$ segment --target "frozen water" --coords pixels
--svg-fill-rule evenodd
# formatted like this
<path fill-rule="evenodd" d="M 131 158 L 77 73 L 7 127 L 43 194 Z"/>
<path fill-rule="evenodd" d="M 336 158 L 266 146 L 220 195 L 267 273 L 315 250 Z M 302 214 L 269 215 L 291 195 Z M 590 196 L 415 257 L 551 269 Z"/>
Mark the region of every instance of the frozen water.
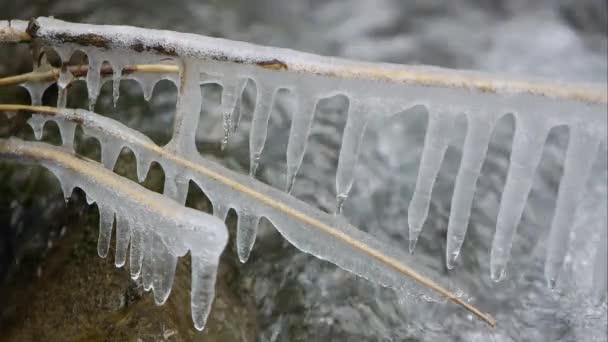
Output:
<path fill-rule="evenodd" d="M 590 132 L 589 137 L 605 141 L 605 108 L 592 107 L 589 111 L 567 101 L 553 104 L 525 97 L 510 99 L 495 99 L 490 96 L 475 96 L 466 93 L 462 101 L 457 99 L 464 94 L 437 91 L 432 101 L 427 99 L 431 96 L 413 86 L 410 93 L 403 96 L 411 97 L 399 103 L 396 111 L 406 109 L 417 103 L 426 105 L 431 113 L 437 112 L 432 106 L 439 107 L 442 112 L 448 107 L 451 114 L 465 112 L 469 118 L 464 150 L 452 200 L 448 230 L 448 242 L 446 260 L 450 268 L 460 252 L 469 223 L 478 180 L 495 120 L 500 115 L 513 112 L 517 123 L 509 171 L 500 206 L 492 259 L 494 278 L 499 278 L 503 273 L 515 230 L 520 221 L 532 183 L 535 169 L 541 154 L 546 130 L 557 125 L 566 125 L 572 128 L 582 122 Z M 340 154 L 336 184 L 339 206 L 348 195 L 353 185 L 355 166 L 364 128 L 359 128 L 359 137 L 355 134 L 345 133 Z M 435 177 L 427 177 L 422 168 L 428 165 L 426 160 L 421 162 L 416 190 L 421 189 L 419 196 L 415 195 L 410 206 L 414 206 L 410 213 L 414 227 L 421 226 L 424 219 L 419 214 L 425 211 L 426 194 L 430 195 Z M 583 157 L 580 167 L 584 170 L 567 171 L 577 162 L 566 162 L 566 170 L 560 187 L 557 208 L 568 207 L 575 201 L 564 198 L 562 187 L 572 187 L 569 172 L 576 174 L 585 173 L 584 166 L 591 163 L 595 156 L 591 153 Z M 250 165 L 255 170 L 256 161 L 264 146 L 267 120 L 249 135 L 255 142 Z M 547 251 L 549 274 L 557 273 L 563 259 L 564 247 L 557 252 Z M 526 133 L 531 128 L 521 119 L 531 115 L 547 117 L 549 127 L 537 128 Z M 552 223 L 552 240 L 557 241 L 554 246 L 563 246 L 569 227 L 561 228 Z M 424 150 L 423 157 L 437 164 L 441 163 L 445 149 L 440 145 L 436 152 Z M 349 85 L 344 85 L 352 106 L 361 96 L 361 90 Z M 365 101 L 374 105 L 369 111 L 375 113 L 386 113 L 391 104 L 378 104 L 373 98 Z M 267 85 L 263 76 L 249 74 L 259 88 Z M 395 96 L 396 91 L 378 86 L 383 96 Z M 295 175 L 300 165 L 288 162 L 288 175 L 290 166 Z M 577 189 L 584 187 L 584 178 L 574 176 L 578 181 Z M 291 132 L 290 136 L 299 133 L 307 137 L 306 128 Z M 437 172 L 438 165 L 429 165 L 431 172 Z M 522 142 L 531 138 L 535 142 L 528 145 Z M 288 159 L 297 160 L 300 153 L 291 158 L 288 151 Z M 288 176 L 288 190 L 294 181 Z M 218 209 L 219 215 L 224 217 L 225 209 Z M 561 211 L 557 210 L 553 221 L 558 219 Z M 346 131 L 350 132 L 354 123 L 350 122 Z M 271 107 L 272 101 L 267 103 L 255 102 Z M 329 92 L 322 91 L 322 96 L 330 96 Z M 355 123 L 365 127 L 364 120 Z M 328 89 L 336 86 L 329 81 Z M 596 255 L 603 254 L 600 247 Z M 565 215 L 574 215 L 573 210 Z M 599 125 L 588 125 L 596 121 Z M 566 216 L 566 222 L 573 219 Z M 415 209 L 419 204 L 422 209 Z M 298 94 L 305 93 L 299 89 Z M 258 57 L 253 53 L 252 58 Z"/>
<path fill-rule="evenodd" d="M 193 297 L 192 316 L 195 320 L 195 327 L 202 327 L 208 315 L 213 292 L 209 285 L 214 283 L 215 273 L 209 274 L 209 269 L 216 270 L 219 262 L 219 257 L 226 245 L 228 237 L 227 229 L 222 221 L 213 216 L 187 208 L 166 197 L 148 190 L 101 167 L 91 161 L 75 158 L 63 150 L 49 145 L 26 142 L 14 139 L 0 141 L 0 156 L 15 157 L 39 162 L 53 172 L 58 179 L 66 197 L 70 195 L 74 186 L 83 189 L 92 202 L 99 203 L 100 213 L 100 235 L 98 251 L 101 256 L 106 256 L 110 239 L 112 217 L 116 215 L 116 267 L 122 267 L 125 263 L 129 245 L 131 246 L 130 259 L 132 270 L 132 277 L 138 277 L 142 258 L 146 260 L 143 272 L 144 284 L 147 289 L 153 289 L 155 301 L 159 304 L 163 304 L 171 290 L 177 259 L 190 251 L 194 261 L 192 267 L 197 279 L 193 279 Z M 207 281 L 202 282 L 199 278 L 204 276 Z M 195 303 L 200 298 L 204 303 Z"/>

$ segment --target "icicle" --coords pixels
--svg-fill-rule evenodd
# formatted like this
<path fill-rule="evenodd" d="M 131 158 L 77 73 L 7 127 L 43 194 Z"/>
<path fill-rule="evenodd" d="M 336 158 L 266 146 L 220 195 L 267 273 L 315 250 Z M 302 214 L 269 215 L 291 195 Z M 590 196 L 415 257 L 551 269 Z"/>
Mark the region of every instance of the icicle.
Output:
<path fill-rule="evenodd" d="M 33 82 L 27 82 L 20 85 L 27 90 L 30 96 L 30 102 L 32 106 L 38 106 L 42 105 L 42 100 L 45 90 L 54 82 L 39 82 L 41 83 Z"/>
<path fill-rule="evenodd" d="M 154 248 L 154 239 L 156 238 L 156 234 L 148 232 L 143 236 L 143 260 L 141 274 L 142 280 L 142 284 L 145 291 L 149 291 L 152 289 L 154 270 L 153 266 L 156 258 L 153 248 Z"/>
<path fill-rule="evenodd" d="M 57 108 L 66 108 L 67 104 L 67 92 L 68 94 L 67 88 L 63 88 L 59 86 L 58 87 L 57 104 Z"/>
<path fill-rule="evenodd" d="M 236 102 L 235 108 L 233 112 L 232 125 L 233 125 L 231 129 L 232 133 L 236 133 L 238 129 L 243 115 L 242 110 L 243 112 L 242 105 L 242 96 L 239 96 Z M 241 95 L 243 93 L 247 83 L 246 79 L 243 85 L 243 90 L 241 91 Z"/>
<path fill-rule="evenodd" d="M 73 146 L 75 133 L 76 123 L 67 120 L 59 119 L 55 120 L 59 128 L 63 146 L 67 148 L 68 150 L 73 151 Z"/>
<path fill-rule="evenodd" d="M 608 227 L 604 226 L 601 231 L 599 245 L 595 255 L 593 283 L 593 291 L 595 299 L 599 302 L 602 302 L 607 297 L 608 269 Z"/>
<path fill-rule="evenodd" d="M 268 123 L 275 97 L 275 90 L 257 81 L 256 86 L 256 101 L 251 126 L 249 138 L 250 156 L 250 175 L 254 178 L 259 164 L 259 160 L 264 147 L 267 136 Z"/>
<path fill-rule="evenodd" d="M 198 64 L 195 61 L 185 60 L 181 66 L 180 83 L 172 140 L 165 146 L 166 149 L 187 156 L 197 153 L 195 141 L 202 101 L 200 85 L 200 73 Z"/>
<path fill-rule="evenodd" d="M 578 203 L 585 189 L 586 181 L 595 158 L 599 143 L 598 139 L 589 135 L 580 127 L 571 127 L 563 174 L 559 188 L 557 200 L 548 241 L 547 254 L 545 266 L 545 274 L 549 287 L 554 288 L 558 274 L 561 270 L 564 258 L 567 253 L 571 228 L 573 223 Z"/>
<path fill-rule="evenodd" d="M 82 188 L 91 199 L 100 200 L 100 239 L 98 245 L 98 253 L 103 256 L 107 254 L 112 228 L 113 210 L 118 210 L 115 216 L 117 221 L 115 264 L 120 268 L 126 262 L 127 250 L 131 241 L 130 261 L 132 278 L 137 278 L 141 273 L 144 290 L 154 289 L 155 303 L 161 304 L 166 301 L 173 283 L 177 258 L 190 251 L 194 258 L 193 317 L 201 328 L 208 313 L 209 295 L 213 296 L 213 282 L 216 274 L 210 274 L 210 264 L 216 270 L 219 257 L 227 245 L 228 234 L 225 224 L 216 217 L 188 208 L 160 194 L 153 192 L 102 167 L 97 163 L 76 157 L 62 148 L 12 138 L 0 141 L 0 155 L 22 160 L 39 162 L 56 175 L 66 194 L 75 186 Z M 116 124 L 112 133 L 126 138 L 128 143 L 138 142 L 151 151 L 160 152 L 145 136 L 135 134 L 119 135 L 120 129 L 127 129 Z M 68 114 L 61 112 L 57 115 L 78 115 L 87 113 L 83 111 Z M 100 134 L 102 138 L 107 139 L 112 136 Z M 85 120 L 84 125 L 92 123 Z"/>
<path fill-rule="evenodd" d="M 107 140 L 100 140 L 101 144 L 101 161 L 104 166 L 109 170 L 113 170 L 123 146 L 120 141 L 105 139 Z"/>
<path fill-rule="evenodd" d="M 153 247 L 152 252 L 154 257 L 152 265 L 153 273 L 153 280 L 152 284 L 153 288 L 155 303 L 158 305 L 163 305 L 171 292 L 177 263 L 177 256 L 172 254 L 160 237 L 156 236 L 153 240 Z"/>
<path fill-rule="evenodd" d="M 143 258 L 143 250 L 144 246 L 143 235 L 142 230 L 133 228 L 131 232 L 129 259 L 130 270 L 131 278 L 134 280 L 138 279 L 141 273 Z"/>
<path fill-rule="evenodd" d="M 343 203 L 347 198 L 353 184 L 356 165 L 360 146 L 365 130 L 369 113 L 369 108 L 361 100 L 355 99 L 351 99 L 349 105 L 349 112 L 345 128 L 343 134 L 342 143 L 339 155 L 338 165 L 336 175 L 336 186 L 337 200 L 336 213 L 341 214 Z"/>
<path fill-rule="evenodd" d="M 218 260 L 211 260 L 206 256 L 192 255 L 192 267 L 191 271 L 192 275 L 191 284 L 191 308 L 192 318 L 196 329 L 200 331 L 204 329 L 215 295 L 215 287 L 218 264 Z"/>
<path fill-rule="evenodd" d="M 223 120 L 224 137 L 222 138 L 221 149 L 222 151 L 228 143 L 229 137 L 233 130 L 233 120 L 234 112 L 236 108 L 236 104 L 240 99 L 246 85 L 246 80 L 225 80 L 223 84 L 222 96 L 220 108 L 219 110 L 222 116 Z"/>
<path fill-rule="evenodd" d="M 409 239 L 409 252 L 413 253 L 420 233 L 428 214 L 430 200 L 433 187 L 450 140 L 450 132 L 453 126 L 453 119 L 450 115 L 429 113 L 429 117 L 428 128 L 426 133 L 424 147 L 419 168 L 415 191 L 408 209 Z"/>
<path fill-rule="evenodd" d="M 136 169 L 137 175 L 139 182 L 143 182 L 145 180 L 148 173 L 151 165 L 152 159 L 149 154 L 134 148 L 133 151 L 136 157 L 136 165 L 137 163 Z"/>
<path fill-rule="evenodd" d="M 41 106 L 44 92 L 49 87 L 52 82 L 43 82 L 39 83 L 33 82 L 27 82 L 20 85 L 27 90 L 30 96 L 32 106 Z M 26 122 L 32 127 L 36 141 L 42 138 L 44 124 L 46 123 L 47 119 L 45 116 L 38 114 L 33 113 L 30 119 Z"/>
<path fill-rule="evenodd" d="M 470 215 L 471 208 L 477 181 L 483 162 L 485 158 L 494 122 L 487 118 L 479 117 L 480 113 L 468 115 L 468 124 L 461 162 L 455 184 L 454 191 L 451 203 L 451 208 L 447 234 L 446 264 L 449 269 L 453 268 L 465 237 Z"/>
<path fill-rule="evenodd" d="M 105 258 L 107 255 L 109 250 L 111 239 L 112 231 L 114 220 L 114 213 L 110 207 L 98 203 L 99 215 L 99 234 L 97 250 L 100 257 Z"/>
<path fill-rule="evenodd" d="M 232 124 L 232 118 L 231 120 L 232 113 L 224 112 L 222 113 L 223 121 L 223 126 L 224 134 L 221 142 L 220 149 L 222 151 L 224 151 L 226 146 L 227 146 L 229 138 L 231 131 L 230 129 Z"/>
<path fill-rule="evenodd" d="M 505 186 L 502 195 L 491 252 L 491 277 L 495 282 L 503 279 L 509 258 L 514 236 L 522 215 L 532 184 L 537 167 L 542 155 L 543 148 L 548 131 L 546 120 L 534 121 L 533 116 L 523 116 L 517 117 L 516 130 L 510 160 L 509 169 Z"/>
<path fill-rule="evenodd" d="M 150 101 L 155 87 L 158 82 L 164 79 L 170 80 L 174 83 L 179 87 L 179 83 L 174 73 L 148 73 L 142 72 L 136 73 L 124 77 L 135 80 L 141 87 L 145 101 Z"/>
<path fill-rule="evenodd" d="M 247 261 L 256 239 L 258 226 L 259 222 L 259 217 L 254 216 L 250 214 L 243 210 L 239 214 L 237 224 L 237 236 L 236 240 L 237 246 L 237 253 L 239 257 L 239 260 L 243 263 Z"/>
<path fill-rule="evenodd" d="M 59 77 L 57 83 L 58 92 L 57 103 L 57 108 L 65 108 L 67 103 L 67 89 L 69 85 L 73 79 L 73 74 L 67 69 L 67 65 L 65 63 L 61 69 Z"/>
<path fill-rule="evenodd" d="M 54 169 L 49 167 L 49 168 L 59 181 L 60 186 L 65 200 L 66 204 L 71 195 L 75 186 L 73 177 L 71 172 L 66 170 L 57 169 L 57 168 Z"/>
<path fill-rule="evenodd" d="M 173 199 L 180 204 L 185 205 L 187 198 L 189 183 L 187 178 L 180 175 L 175 175 L 173 176 L 169 170 L 166 170 L 166 174 L 163 193 L 166 196 Z"/>
<path fill-rule="evenodd" d="M 153 94 L 153 91 L 155 86 L 157 82 L 152 82 L 148 83 L 142 84 L 142 88 L 144 99 L 149 102 Z"/>
<path fill-rule="evenodd" d="M 124 66 L 116 61 L 117 60 L 112 60 L 111 63 L 113 72 L 113 76 L 112 80 L 113 84 L 113 107 L 116 108 L 117 102 L 119 98 L 119 90 L 122 73 L 122 70 Z"/>
<path fill-rule="evenodd" d="M 117 216 L 116 223 L 116 240 L 115 263 L 116 267 L 121 267 L 125 265 L 126 259 L 129 243 L 131 232 L 130 233 L 131 228 L 128 218 L 124 217 L 124 213 Z"/>
<path fill-rule="evenodd" d="M 100 85 L 101 75 L 100 77 L 101 62 L 98 58 L 95 51 L 87 51 L 88 61 L 88 69 L 86 79 L 89 101 L 89 110 L 94 111 L 97 98 L 99 94 L 100 89 Z"/>
<path fill-rule="evenodd" d="M 286 192 L 291 193 L 295 182 L 296 175 L 301 165 L 305 153 L 309 135 L 316 108 L 316 104 L 317 100 L 308 93 L 301 89 L 297 97 L 296 108 L 294 108 L 288 142 L 286 155 L 287 175 Z"/>
<path fill-rule="evenodd" d="M 33 129 L 35 139 L 38 140 L 42 139 L 43 132 L 44 126 L 48 119 L 46 116 L 39 114 L 31 114 L 33 115 L 29 118 L 27 122 L 29 126 Z"/>

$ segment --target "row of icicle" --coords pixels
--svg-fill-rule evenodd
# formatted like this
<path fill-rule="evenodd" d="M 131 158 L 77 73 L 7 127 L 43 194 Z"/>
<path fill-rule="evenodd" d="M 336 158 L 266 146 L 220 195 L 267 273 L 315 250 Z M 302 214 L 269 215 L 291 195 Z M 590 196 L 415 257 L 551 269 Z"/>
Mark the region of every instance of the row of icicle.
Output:
<path fill-rule="evenodd" d="M 524 115 L 518 115 L 507 181 L 503 192 L 491 254 L 491 277 L 497 281 L 504 277 L 514 235 L 519 224 L 548 132 L 552 128 L 547 121 L 531 119 Z M 586 182 L 601 139 L 581 126 L 571 126 L 569 143 L 548 243 L 545 272 L 548 285 L 554 286 L 564 260 L 577 205 L 584 191 Z M 448 227 L 446 261 L 448 268 L 454 267 L 465 237 L 477 181 L 484 160 L 495 121 L 470 115 L 461 163 L 454 189 Z M 430 111 L 429 122 L 414 195 L 408 209 L 410 248 L 412 253 L 427 216 L 432 189 L 448 145 L 455 114 Z M 194 139 L 201 105 L 200 93 L 201 75 L 200 64 L 196 61 L 181 62 L 181 80 L 173 138 L 168 145 L 178 154 L 187 155 L 195 151 Z M 336 177 L 337 209 L 338 214 L 353 185 L 358 152 L 365 130 L 367 117 L 374 108 L 364 101 L 349 96 L 349 112 L 343 136 Z M 318 99 L 311 95 L 305 86 L 294 91 L 297 97 L 287 149 L 287 192 L 292 190 L 298 170 L 302 162 Z M 278 87 L 256 81 L 256 99 L 249 136 L 250 152 L 250 175 L 255 175 L 266 139 L 267 126 Z M 218 79 L 223 88 L 220 109 L 224 123 L 223 147 L 241 115 L 237 112 L 248 78 L 226 70 Z M 117 100 L 122 67 L 135 61 L 113 52 L 101 58 L 97 49 L 88 46 L 85 50 L 88 57 L 90 72 L 86 75 L 90 108 L 94 107 L 99 90 L 100 77 L 99 70 L 102 61 L 108 59 L 113 69 L 113 99 Z M 177 78 L 167 74 L 151 75 L 128 75 L 141 83 L 148 99 L 156 81 L 165 78 L 177 83 Z M 57 82 L 59 90 L 58 106 L 65 106 L 67 84 L 73 79 L 63 67 Z M 188 184 L 168 182 L 167 191 L 174 193 L 179 201 L 184 202 Z M 32 96 L 32 104 L 39 104 L 42 92 L 50 83 L 33 84 L 26 85 Z M 73 48 L 56 47 L 63 61 L 68 60 Z M 34 117 L 31 121 L 38 139 L 41 134 Z M 256 238 L 249 236 L 247 246 Z M 602 262 L 599 253 L 597 262 Z M 249 253 L 243 252 L 242 259 Z"/>

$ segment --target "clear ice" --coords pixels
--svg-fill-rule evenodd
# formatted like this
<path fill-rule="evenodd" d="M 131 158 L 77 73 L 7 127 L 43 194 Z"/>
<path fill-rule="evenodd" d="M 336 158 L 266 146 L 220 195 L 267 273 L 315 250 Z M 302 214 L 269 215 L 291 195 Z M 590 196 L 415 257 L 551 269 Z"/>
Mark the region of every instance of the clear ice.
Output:
<path fill-rule="evenodd" d="M 553 127 L 564 125 L 570 128 L 570 140 L 547 248 L 545 275 L 550 286 L 554 285 L 561 269 L 576 208 L 599 143 L 606 142 L 607 111 L 605 100 L 588 103 L 574 99 L 560 99 L 522 92 L 517 83 L 491 84 L 498 92 L 459 86 L 458 77 L 484 80 L 482 73 L 452 72 L 455 80 L 451 87 L 413 82 L 384 82 L 382 77 L 371 81 L 365 79 L 365 72 L 379 68 L 387 75 L 432 74 L 450 73 L 440 68 L 374 65 L 181 33 L 68 23 L 48 18 L 39 18 L 38 40 L 55 48 L 64 61 L 78 47 L 57 38 L 62 34 L 77 34 L 83 30 L 109 38 L 109 48 L 79 47 L 88 55 L 89 69 L 86 77 L 90 110 L 94 109 L 101 82 L 100 67 L 105 60 L 113 67 L 113 100 L 118 100 L 120 78 L 130 78 L 139 81 L 147 100 L 159 79 L 169 79 L 178 85 L 179 94 L 172 140 L 161 148 L 142 134 L 89 111 L 63 109 L 53 117 L 34 113 L 28 122 L 39 140 L 45 122 L 52 119 L 59 125 L 64 146 L 58 152 L 72 149 L 75 122 L 79 122 L 86 134 L 98 138 L 102 147 L 102 163 L 107 170 L 92 170 L 88 176 L 48 163 L 67 190 L 76 182 L 97 202 L 100 212 L 99 255 L 107 255 L 113 223 L 117 226 L 117 266 L 126 263 L 126 249 L 131 240 L 131 277 L 142 277 L 145 289 L 153 289 L 156 302 L 163 303 L 169 294 L 177 257 L 189 250 L 192 254 L 192 316 L 197 329 L 202 329 L 212 303 L 218 259 L 227 239 L 223 222 L 229 209 L 234 208 L 238 214 L 237 249 L 240 261 L 247 260 L 255 241 L 258 222 L 261 217 L 267 218 L 285 238 L 297 247 L 363 277 L 399 290 L 409 290 L 412 280 L 367 252 L 362 246 L 381 251 L 395 260 L 408 260 L 408 256 L 381 243 L 347 223 L 343 217 L 319 212 L 290 195 L 305 152 L 318 100 L 341 94 L 349 99 L 349 107 L 336 174 L 336 214 L 340 212 L 353 186 L 358 155 L 369 116 L 399 113 L 418 105 L 425 105 L 430 115 L 414 195 L 408 209 L 410 248 L 412 252 L 428 214 L 432 189 L 445 154 L 456 115 L 463 113 L 467 115 L 467 129 L 460 166 L 456 177 L 449 218 L 445 261 L 448 268 L 454 267 L 466 235 L 477 183 L 495 124 L 502 115 L 512 113 L 517 121 L 507 180 L 502 196 L 491 253 L 491 277 L 498 281 L 504 276 L 514 235 L 520 222 L 548 131 Z M 195 138 L 202 102 L 200 85 L 206 82 L 219 83 L 223 87 L 220 111 L 224 128 L 223 147 L 241 118 L 239 106 L 244 88 L 248 81 L 253 82 L 257 91 L 249 139 L 251 176 L 255 176 L 266 140 L 268 122 L 278 89 L 289 89 L 297 99 L 288 140 L 285 192 L 267 186 L 248 176 L 235 173 L 202 158 L 196 149 Z M 131 149 L 136 156 L 138 178 L 143 181 L 152 161 L 159 162 L 166 174 L 164 196 L 155 193 L 150 199 L 110 193 L 90 182 L 94 174 L 109 175 L 123 147 Z M 183 207 L 190 181 L 196 183 L 208 196 L 213 204 L 214 218 Z M 167 57 L 180 67 L 179 77 L 168 73 L 122 75 L 120 70 L 127 65 L 165 62 Z M 606 288 L 606 235 L 604 231 L 596 257 L 596 283 L 601 290 Z M 0 145 L 2 151 L 9 154 L 22 148 L 31 152 L 53 148 L 11 140 Z M 25 83 L 33 105 L 40 105 L 43 93 L 50 83 Z M 173 53 L 168 57 L 149 52 L 137 53 L 130 50 L 134 44 L 164 47 Z M 161 208 L 151 212 L 152 205 L 161 203 L 175 209 L 182 217 Z M 64 107 L 65 87 L 60 87 L 59 107 Z M 62 71 L 58 84 L 69 82 L 71 77 Z M 213 235 L 212 241 L 196 234 L 203 231 Z M 283 69 L 262 68 L 269 61 Z M 345 77 L 334 77 L 331 72 L 344 71 Z M 180 234 L 171 233 L 175 226 L 181 227 Z M 132 204 L 116 207 L 119 200 Z M 125 216 L 124 208 L 129 208 L 132 216 Z"/>

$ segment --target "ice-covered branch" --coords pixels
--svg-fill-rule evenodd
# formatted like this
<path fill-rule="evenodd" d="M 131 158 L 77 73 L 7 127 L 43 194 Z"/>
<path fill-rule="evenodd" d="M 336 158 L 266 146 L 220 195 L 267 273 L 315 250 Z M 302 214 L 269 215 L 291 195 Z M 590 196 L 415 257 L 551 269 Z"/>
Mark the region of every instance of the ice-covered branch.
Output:
<path fill-rule="evenodd" d="M 64 149 L 41 143 L 26 142 L 15 138 L 0 141 L 0 158 L 10 158 L 21 162 L 26 161 L 38 163 L 49 169 L 58 178 L 65 197 L 69 197 L 76 186 L 86 192 L 88 204 L 97 203 L 100 219 L 100 227 L 98 245 L 98 254 L 104 258 L 107 254 L 111 238 L 113 221 L 116 220 L 116 244 L 115 263 L 118 268 L 125 264 L 129 247 L 130 274 L 133 279 L 141 278 L 146 290 L 153 290 L 156 303 L 163 304 L 171 292 L 176 266 L 177 257 L 183 256 L 190 250 L 192 261 L 192 282 L 191 301 L 192 317 L 197 329 L 202 330 L 209 314 L 215 291 L 215 282 L 219 258 L 227 243 L 228 235 L 224 222 L 213 216 L 186 207 L 160 194 L 150 191 L 127 179 L 119 176 L 92 161 L 75 157 Z"/>
<path fill-rule="evenodd" d="M 593 103 L 608 103 L 608 97 L 605 86 L 578 84 L 563 84 L 541 80 L 518 79 L 505 75 L 422 66 L 409 66 L 390 64 L 369 63 L 316 55 L 282 48 L 260 46 L 248 43 L 184 33 L 124 26 L 96 25 L 72 23 L 50 18 L 40 17 L 29 22 L 17 21 L 0 21 L 0 32 L 8 32 L 4 35 L 0 35 L 0 42 L 39 42 L 52 45 L 58 43 L 112 50 L 118 49 L 131 52 L 156 54 L 171 57 L 182 57 L 246 64 L 278 71 L 311 74 L 331 78 L 404 83 L 421 86 L 461 89 L 480 93 L 521 94 Z"/>
<path fill-rule="evenodd" d="M 79 76 L 86 80 L 90 107 L 94 109 L 104 76 L 112 77 L 114 101 L 118 100 L 120 80 L 127 78 L 134 79 L 142 86 L 145 99 L 149 99 L 156 82 L 167 78 L 179 88 L 172 140 L 162 148 L 142 134 L 92 112 L 36 106 L 0 105 L 0 110 L 23 110 L 33 112 L 29 122 L 38 138 L 46 121 L 53 119 L 59 126 L 65 148 L 73 152 L 74 127 L 81 124 L 86 134 L 96 137 L 102 146 L 102 164 L 111 170 L 122 148 L 127 147 L 136 155 L 138 177 L 145 177 L 150 163 L 155 160 L 163 167 L 166 177 L 164 195 L 184 204 L 190 180 L 199 185 L 212 201 L 215 215 L 223 219 L 229 208 L 235 208 L 239 216 L 237 227 L 237 251 L 242 262 L 247 259 L 255 241 L 259 219 L 266 216 L 286 239 L 300 249 L 366 278 L 392 288 L 409 291 L 411 279 L 463 306 L 493 326 L 494 320 L 405 264 L 409 257 L 348 224 L 340 215 L 328 215 L 308 206 L 287 193 L 292 189 L 304 156 L 319 101 L 340 94 L 348 99 L 348 109 L 335 179 L 337 213 L 353 188 L 360 146 L 370 118 L 400 113 L 417 106 L 424 106 L 429 114 L 429 123 L 413 198 L 408 211 L 411 251 L 424 226 L 434 185 L 449 143 L 448 136 L 458 115 L 466 114 L 467 130 L 450 208 L 445 259 L 448 268 L 454 267 L 465 239 L 478 180 L 495 125 L 505 114 L 513 114 L 516 126 L 506 184 L 502 195 L 490 261 L 493 279 L 500 280 L 505 274 L 514 237 L 521 219 L 548 133 L 555 126 L 565 126 L 572 132 L 551 230 L 545 271 L 548 282 L 554 284 L 562 265 L 572 221 L 589 168 L 595 159 L 597 147 L 606 143 L 608 114 L 606 85 L 574 84 L 515 78 L 503 75 L 420 66 L 366 63 L 189 34 L 129 27 L 76 24 L 40 17 L 29 22 L 12 22 L 10 41 L 22 40 L 35 46 L 54 49 L 63 63 L 59 71 L 43 64 L 26 77 L 4 79 L 5 83 L 19 83 L 29 91 L 33 105 L 41 105 L 43 92 L 55 80 L 58 86 L 58 107 L 64 107 L 68 84 Z M 248 81 L 255 86 L 256 92 L 249 135 L 250 175 L 237 174 L 202 158 L 194 146 L 202 106 L 201 85 L 215 82 L 222 87 L 221 103 L 218 109 L 223 119 L 225 145 L 233 129 L 244 89 Z M 297 99 L 291 122 L 286 154 L 287 170 L 285 192 L 265 185 L 255 179 L 258 164 L 267 140 L 269 118 L 278 92 L 287 90 Z M 88 66 L 70 67 L 67 63 L 77 50 L 87 55 Z M 160 64 L 166 69 L 150 73 L 132 68 Z M 9 22 L 0 22 L 0 28 L 8 27 Z"/>
<path fill-rule="evenodd" d="M 45 71 L 35 71 L 18 75 L 0 78 L 0 86 L 17 85 L 29 82 L 41 82 L 58 81 L 61 74 L 61 68 L 52 68 Z M 135 73 L 178 73 L 179 69 L 176 65 L 166 64 L 144 64 L 140 65 L 127 65 L 122 69 L 121 74 L 125 76 Z M 70 65 L 65 67 L 73 78 L 82 78 L 87 76 L 89 69 L 89 65 Z M 100 69 L 100 74 L 106 77 L 110 77 L 115 73 L 111 65 L 103 65 Z"/>
<path fill-rule="evenodd" d="M 111 153 L 110 163 L 104 162 L 107 168 L 112 169 L 119 152 L 126 146 L 136 155 L 138 178 L 144 179 L 151 161 L 156 161 L 164 168 L 168 182 L 172 179 L 172 174 L 180 170 L 186 182 L 192 180 L 205 192 L 212 202 L 215 215 L 224 218 L 228 208 L 234 207 L 239 215 L 239 224 L 247 214 L 255 218 L 255 226 L 260 217 L 267 217 L 282 235 L 298 248 L 335 264 L 358 275 L 391 288 L 414 293 L 424 291 L 417 283 L 462 306 L 493 327 L 496 323 L 494 318 L 476 308 L 426 276 L 408 266 L 403 262 L 412 258 L 384 244 L 339 218 L 319 211 L 283 192 L 195 155 L 183 158 L 167 149 L 159 147 L 142 134 L 112 120 L 87 111 L 18 105 L 0 105 L 0 111 L 24 111 L 43 114 L 46 120 L 52 120 L 61 126 L 81 124 L 86 134 L 97 138 L 102 144 L 102 157 Z M 64 143 L 73 137 L 62 136 Z"/>

